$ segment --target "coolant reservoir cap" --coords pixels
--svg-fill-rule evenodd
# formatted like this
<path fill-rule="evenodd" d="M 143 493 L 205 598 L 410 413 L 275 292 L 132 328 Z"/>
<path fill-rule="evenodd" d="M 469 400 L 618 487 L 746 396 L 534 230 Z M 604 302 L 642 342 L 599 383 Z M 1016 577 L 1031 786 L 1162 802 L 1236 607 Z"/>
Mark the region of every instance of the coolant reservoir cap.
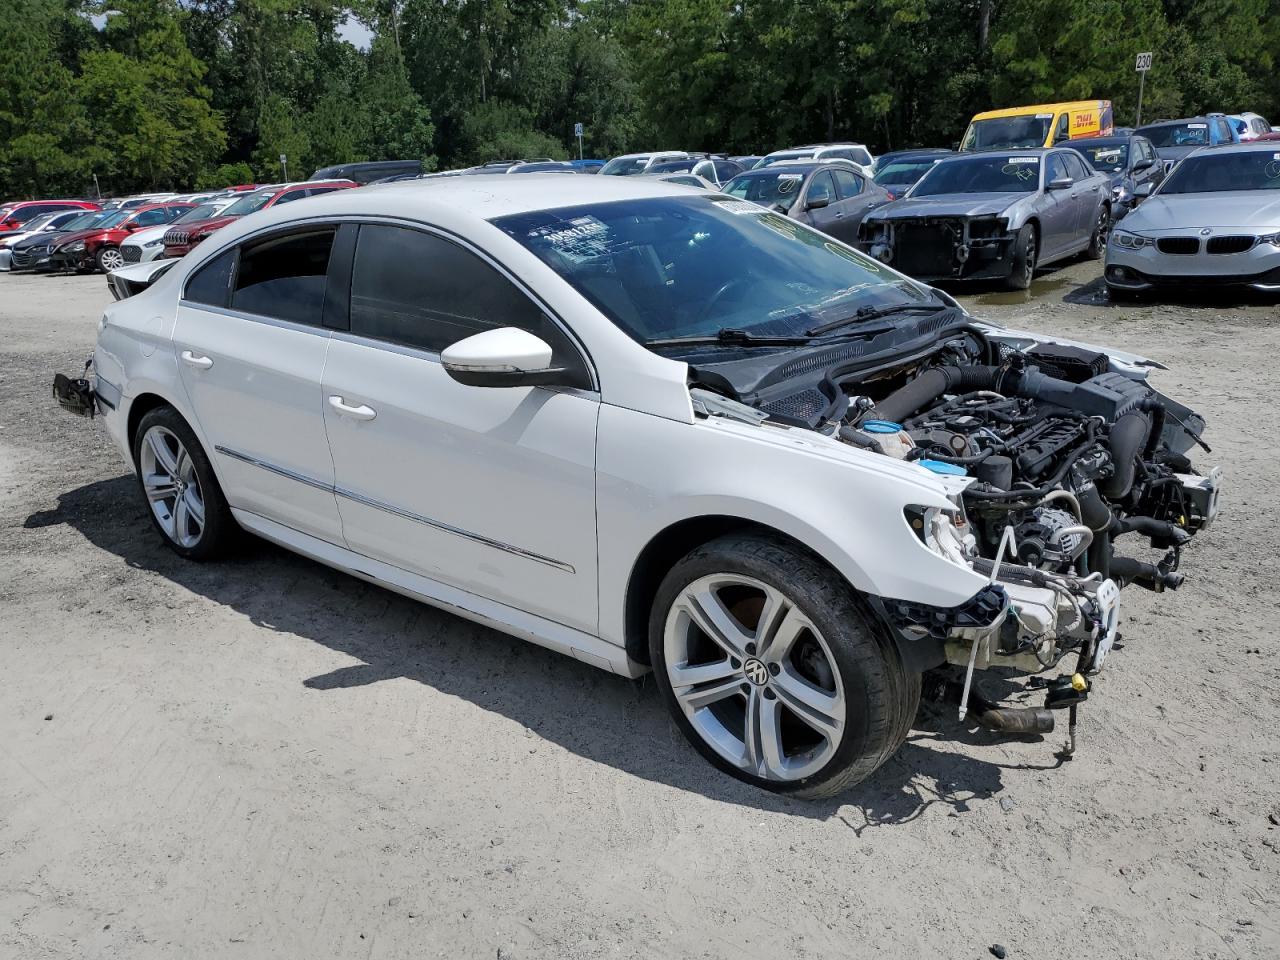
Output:
<path fill-rule="evenodd" d="M 866 432 L 876 434 L 895 434 L 902 431 L 902 426 L 894 422 L 882 420 L 867 420 L 862 423 L 861 429 Z"/>
<path fill-rule="evenodd" d="M 916 461 L 918 465 L 940 475 L 957 476 L 966 476 L 967 472 L 964 468 L 958 465 L 930 459 L 921 459 Z"/>

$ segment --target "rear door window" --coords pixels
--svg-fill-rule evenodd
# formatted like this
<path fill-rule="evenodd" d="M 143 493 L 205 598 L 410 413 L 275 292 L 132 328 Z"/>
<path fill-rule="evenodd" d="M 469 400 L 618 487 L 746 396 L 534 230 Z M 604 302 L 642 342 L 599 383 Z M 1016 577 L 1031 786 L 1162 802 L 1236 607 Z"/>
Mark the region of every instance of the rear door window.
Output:
<path fill-rule="evenodd" d="M 862 192 L 862 183 L 859 177 L 851 171 L 841 169 L 837 169 L 832 171 L 840 198 L 848 199 L 857 195 Z"/>
<path fill-rule="evenodd" d="M 262 316 L 321 327 L 329 257 L 335 234 L 334 227 L 273 237 L 245 246 L 241 251 L 231 299 L 232 309 Z"/>

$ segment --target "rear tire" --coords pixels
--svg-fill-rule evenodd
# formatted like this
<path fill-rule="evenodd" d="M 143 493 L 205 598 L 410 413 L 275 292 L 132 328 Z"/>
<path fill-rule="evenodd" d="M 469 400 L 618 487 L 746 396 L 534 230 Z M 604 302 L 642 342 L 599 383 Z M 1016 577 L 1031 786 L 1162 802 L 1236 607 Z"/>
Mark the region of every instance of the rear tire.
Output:
<path fill-rule="evenodd" d="M 916 713 L 920 695 L 920 674 L 905 670 L 893 641 L 864 598 L 820 559 L 778 537 L 733 533 L 695 548 L 674 566 L 658 589 L 649 623 L 650 656 L 659 688 L 680 731 L 706 759 L 725 773 L 765 790 L 807 798 L 830 797 L 868 777 L 901 745 Z"/>
<path fill-rule="evenodd" d="M 171 406 L 161 406 L 147 412 L 140 420 L 133 439 L 133 457 L 140 488 L 153 525 L 171 549 L 186 559 L 204 561 L 224 555 L 236 538 L 238 528 L 208 459 L 194 433 L 184 419 Z"/>
<path fill-rule="evenodd" d="M 1025 290 L 1029 288 L 1034 277 L 1038 253 L 1038 239 L 1034 225 L 1026 224 L 1020 230 L 1014 242 L 1011 273 L 1005 282 L 1010 290 Z"/>

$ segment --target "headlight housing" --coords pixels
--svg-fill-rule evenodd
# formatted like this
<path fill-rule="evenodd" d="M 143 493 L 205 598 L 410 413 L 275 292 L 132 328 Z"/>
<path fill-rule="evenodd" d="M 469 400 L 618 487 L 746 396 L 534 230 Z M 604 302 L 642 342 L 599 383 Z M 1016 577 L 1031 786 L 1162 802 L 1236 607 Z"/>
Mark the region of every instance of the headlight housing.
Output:
<path fill-rule="evenodd" d="M 1148 246 L 1154 246 L 1155 239 L 1118 229 L 1112 232 L 1110 240 L 1122 248 L 1141 249 Z"/>
<path fill-rule="evenodd" d="M 143 247 L 149 248 L 153 248 L 158 247 L 163 245 L 163 237 L 158 239 L 154 239 L 145 243 Z"/>
<path fill-rule="evenodd" d="M 1257 240 L 1258 244 L 1268 244 L 1278 246 L 1280 246 L 1280 232 L 1259 236 Z"/>
<path fill-rule="evenodd" d="M 75 253 L 76 252 L 83 252 L 86 248 L 85 241 L 76 241 L 62 248 L 65 252 Z"/>

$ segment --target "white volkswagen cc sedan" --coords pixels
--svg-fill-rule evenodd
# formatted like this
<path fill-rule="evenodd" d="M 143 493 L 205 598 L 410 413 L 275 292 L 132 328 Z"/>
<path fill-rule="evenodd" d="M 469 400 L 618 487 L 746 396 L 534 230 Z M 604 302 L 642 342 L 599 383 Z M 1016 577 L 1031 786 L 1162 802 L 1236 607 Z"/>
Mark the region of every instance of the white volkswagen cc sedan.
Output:
<path fill-rule="evenodd" d="M 681 731 L 718 768 L 760 787 L 803 796 L 827 796 L 868 775 L 901 745 L 921 697 L 922 675 L 975 722 L 1006 733 L 1047 733 L 1059 708 L 1074 716 L 1115 639 L 1119 587 L 1177 588 L 1182 547 L 1216 512 L 1217 475 L 1199 475 L 1187 455 L 1205 421 L 1146 382 L 1153 360 L 982 326 L 950 299 L 799 223 L 731 197 L 638 178 L 550 176 L 404 182 L 318 197 L 237 220 L 139 291 L 111 305 L 101 321 L 92 378 L 54 387 L 65 407 L 97 411 L 135 472 L 155 528 L 181 557 L 211 560 L 243 529 L 339 569 L 630 678 L 652 671 Z M 982 694 L 982 673 L 995 667 L 1048 673 L 1043 707 L 1004 707 Z"/>

